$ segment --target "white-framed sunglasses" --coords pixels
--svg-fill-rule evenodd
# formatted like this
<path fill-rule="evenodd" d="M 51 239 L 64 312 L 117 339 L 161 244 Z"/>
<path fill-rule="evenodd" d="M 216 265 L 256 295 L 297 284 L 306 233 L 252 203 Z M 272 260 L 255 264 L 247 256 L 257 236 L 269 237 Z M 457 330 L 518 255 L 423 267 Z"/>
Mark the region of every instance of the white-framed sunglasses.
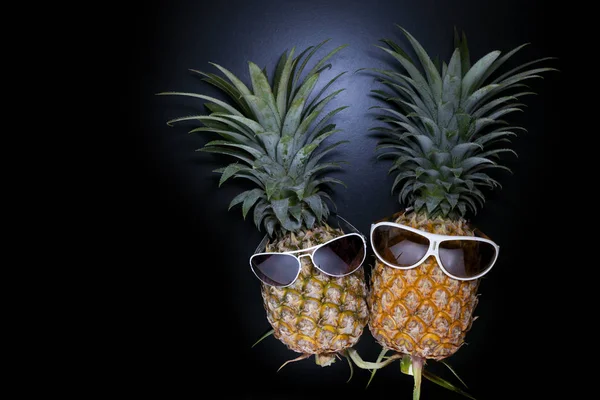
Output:
<path fill-rule="evenodd" d="M 478 230 L 474 230 L 476 236 L 453 236 L 430 233 L 397 223 L 385 221 L 372 224 L 370 234 L 371 246 L 377 258 L 386 265 L 398 269 L 409 269 L 417 267 L 430 256 L 434 256 L 439 266 L 446 275 L 455 279 L 465 281 L 477 279 L 488 273 L 496 262 L 499 252 L 499 246 Z"/>
<path fill-rule="evenodd" d="M 324 243 L 304 249 L 286 252 L 263 252 L 269 240 L 268 234 L 265 236 L 250 259 L 250 267 L 255 276 L 265 284 L 278 287 L 286 287 L 292 285 L 301 273 L 301 257 L 309 257 L 316 268 L 328 276 L 341 277 L 352 274 L 360 268 L 366 257 L 366 251 L 367 245 L 365 236 L 341 216 L 336 216 L 340 228 L 347 233 L 332 239 Z"/>

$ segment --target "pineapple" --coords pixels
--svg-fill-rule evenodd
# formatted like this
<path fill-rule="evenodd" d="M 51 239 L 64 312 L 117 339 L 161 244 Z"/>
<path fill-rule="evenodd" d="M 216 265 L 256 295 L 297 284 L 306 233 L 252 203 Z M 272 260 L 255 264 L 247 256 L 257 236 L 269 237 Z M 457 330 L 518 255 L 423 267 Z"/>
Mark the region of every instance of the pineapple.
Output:
<path fill-rule="evenodd" d="M 385 46 L 377 46 L 399 61 L 403 71 L 374 70 L 388 90 L 373 90 L 390 106 L 378 107 L 384 113 L 379 118 L 387 125 L 373 128 L 385 137 L 379 142 L 380 157 L 390 157 L 394 160 L 389 172 L 396 175 L 391 190 L 399 189 L 399 201 L 407 210 L 391 217 L 395 222 L 432 233 L 448 235 L 473 236 L 474 232 L 467 219 L 469 213 L 475 214 L 484 203 L 483 188 L 496 188 L 500 184 L 488 174 L 491 169 L 509 169 L 498 163 L 500 154 L 515 151 L 499 145 L 524 128 L 507 126 L 502 118 L 521 109 L 520 98 L 532 93 L 522 89 L 526 80 L 536 78 L 553 68 L 526 68 L 530 65 L 550 59 L 546 58 L 527 63 L 498 76 L 493 74 L 523 46 L 517 48 L 502 56 L 499 51 L 492 51 L 471 66 L 465 35 L 459 36 L 455 30 L 455 49 L 448 64 L 434 63 L 414 37 L 400 26 L 418 58 L 419 65 L 393 41 L 384 39 Z M 418 397 L 422 368 L 427 359 L 441 360 L 454 354 L 462 345 L 474 319 L 473 312 L 478 302 L 477 295 L 479 280 L 461 281 L 444 275 L 433 256 L 429 258 L 414 269 L 402 270 L 389 267 L 377 260 L 372 272 L 369 299 L 369 328 L 374 338 L 386 349 L 397 352 L 410 359 L 415 380 L 415 392 Z"/>
<path fill-rule="evenodd" d="M 322 116 L 324 109 L 343 89 L 337 90 L 323 97 L 327 90 L 344 72 L 334 77 L 310 99 L 321 74 L 332 65 L 326 62 L 346 45 L 337 47 L 320 60 L 302 78 L 302 73 L 313 55 L 325 44 L 327 40 L 296 55 L 294 48 L 283 53 L 278 62 L 271 85 L 266 72 L 253 62 L 249 62 L 251 89 L 221 65 L 213 64 L 224 76 L 192 70 L 205 81 L 219 88 L 231 98 L 231 103 L 196 93 L 165 92 L 160 95 L 187 96 L 203 100 L 210 113 L 173 119 L 168 124 L 185 121 L 196 121 L 203 124 L 190 132 L 211 132 L 219 135 L 221 139 L 208 142 L 199 150 L 231 156 L 237 161 L 215 171 L 221 174 L 219 186 L 232 177 L 249 179 L 257 187 L 239 194 L 231 201 L 229 208 L 241 204 L 244 220 L 253 207 L 253 220 L 259 231 L 264 227 L 270 238 L 266 251 L 284 252 L 315 246 L 345 233 L 326 224 L 330 211 L 328 203 L 334 204 L 326 189 L 326 184 L 344 183 L 324 173 L 341 166 L 340 162 L 323 162 L 324 157 L 346 141 L 339 141 L 324 147 L 324 141 L 339 131 L 330 119 L 347 107 L 336 108 Z M 368 320 L 367 293 L 364 272 L 360 269 L 349 276 L 334 278 L 320 272 L 307 257 L 303 257 L 301 273 L 293 285 L 281 288 L 261 284 L 265 310 L 275 336 L 290 349 L 302 354 L 299 358 L 306 358 L 314 354 L 317 364 L 324 366 L 331 364 L 337 354 L 354 345 L 359 339 Z"/>

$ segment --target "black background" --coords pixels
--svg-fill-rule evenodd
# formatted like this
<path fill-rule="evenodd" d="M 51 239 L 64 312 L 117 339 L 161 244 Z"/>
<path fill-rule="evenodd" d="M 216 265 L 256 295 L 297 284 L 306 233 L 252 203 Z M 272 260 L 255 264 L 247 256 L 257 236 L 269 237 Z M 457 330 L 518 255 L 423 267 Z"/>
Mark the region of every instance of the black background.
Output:
<path fill-rule="evenodd" d="M 338 212 L 367 234 L 371 222 L 401 209 L 396 194 L 390 195 L 389 163 L 375 159 L 376 138 L 367 131 L 376 123 L 369 107 L 380 103 L 367 92 L 380 87 L 369 74 L 353 73 L 359 68 L 396 66 L 376 45 L 380 38 L 389 38 L 410 49 L 396 24 L 403 26 L 416 37 L 430 55 L 450 59 L 454 26 L 466 33 L 473 62 L 492 50 L 508 51 L 525 42 L 532 43 L 516 55 L 507 68 L 542 57 L 555 56 L 552 66 L 562 67 L 558 8 L 539 1 L 358 1 L 354 0 L 296 1 L 246 1 L 226 0 L 211 3 L 184 1 L 146 4 L 118 18 L 120 60 L 128 63 L 122 76 L 126 93 L 119 111 L 126 122 L 117 142 L 128 162 L 119 172 L 118 211 L 122 218 L 116 233 L 123 238 L 121 260 L 134 268 L 136 277 L 129 282 L 134 295 L 126 319 L 136 332 L 124 342 L 131 372 L 126 379 L 142 390 L 174 398 L 202 396 L 208 390 L 218 390 L 218 397 L 248 399 L 327 398 L 411 398 L 412 378 L 400 373 L 397 362 L 378 372 L 367 391 L 368 371 L 356 369 L 351 383 L 345 383 L 350 371 L 344 359 L 325 369 L 315 365 L 312 358 L 278 369 L 281 364 L 297 355 L 271 336 L 251 350 L 252 343 L 270 328 L 266 319 L 258 283 L 248 268 L 248 258 L 262 237 L 250 218 L 244 221 L 239 207 L 227 210 L 230 199 L 250 186 L 233 180 L 218 188 L 218 174 L 211 173 L 231 159 L 193 151 L 215 137 L 186 134 L 190 126 L 167 127 L 165 122 L 172 117 L 204 112 L 199 102 L 177 97 L 155 97 L 157 91 L 188 91 L 224 98 L 221 93 L 188 72 L 188 68 L 217 72 L 208 62 L 221 64 L 249 84 L 247 60 L 267 67 L 270 75 L 281 52 L 294 46 L 300 50 L 328 38 L 332 39 L 317 56 L 341 44 L 350 45 L 332 58 L 333 67 L 320 84 L 342 71 L 349 71 L 332 88 L 346 88 L 332 106 L 350 105 L 334 119 L 342 131 L 336 138 L 351 140 L 336 154 L 351 163 L 344 171 L 334 174 L 349 186 L 333 188 Z M 504 188 L 489 194 L 485 207 L 471 220 L 502 246 L 501 256 L 495 268 L 482 281 L 476 321 L 467 336 L 467 344 L 447 360 L 469 386 L 469 392 L 478 399 L 521 398 L 546 390 L 554 391 L 561 379 L 554 367 L 561 342 L 556 319 L 558 277 L 542 269 L 555 255 L 535 251 L 536 235 L 553 227 L 549 213 L 563 206 L 552 185 L 557 172 L 552 163 L 559 151 L 559 94 L 564 88 L 564 71 L 529 83 L 538 96 L 525 97 L 525 113 L 510 116 L 509 121 L 528 129 L 511 144 L 520 157 L 506 156 L 504 161 L 515 173 L 496 175 Z M 366 360 L 374 361 L 380 350 L 367 329 L 356 348 Z M 422 399 L 458 399 L 462 397 L 424 380 Z M 430 369 L 457 384 L 450 372 L 431 362 Z M 531 377 L 532 365 L 544 375 L 543 383 Z"/>

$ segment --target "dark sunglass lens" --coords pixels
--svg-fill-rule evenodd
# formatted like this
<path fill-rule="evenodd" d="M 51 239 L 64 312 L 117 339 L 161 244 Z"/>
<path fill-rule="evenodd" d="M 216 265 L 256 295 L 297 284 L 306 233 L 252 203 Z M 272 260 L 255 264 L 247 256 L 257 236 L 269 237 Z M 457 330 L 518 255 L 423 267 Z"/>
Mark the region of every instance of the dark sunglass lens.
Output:
<path fill-rule="evenodd" d="M 313 261 L 322 271 L 330 275 L 337 276 L 341 276 L 349 274 L 353 272 L 360 267 L 365 256 L 365 249 L 363 240 L 357 235 L 350 235 L 332 241 L 326 245 L 317 249 L 313 255 Z"/>
<path fill-rule="evenodd" d="M 439 256 L 444 268 L 452 275 L 459 278 L 472 278 L 484 272 L 490 268 L 496 256 L 496 248 L 490 243 L 472 240 L 450 240 L 441 242 L 439 246 Z"/>
<path fill-rule="evenodd" d="M 417 263 L 424 257 L 428 250 L 430 243 L 427 238 L 419 234 L 397 227 L 385 225 L 380 225 L 373 230 L 372 243 L 374 249 L 381 258 L 392 265 L 400 267 L 408 267 Z"/>
<path fill-rule="evenodd" d="M 292 283 L 296 278 L 299 271 L 299 264 L 297 259 L 291 255 L 287 254 L 262 254 L 260 255 L 254 255 L 251 259 L 251 267 L 260 280 L 267 284 L 275 286 L 286 286 Z"/>

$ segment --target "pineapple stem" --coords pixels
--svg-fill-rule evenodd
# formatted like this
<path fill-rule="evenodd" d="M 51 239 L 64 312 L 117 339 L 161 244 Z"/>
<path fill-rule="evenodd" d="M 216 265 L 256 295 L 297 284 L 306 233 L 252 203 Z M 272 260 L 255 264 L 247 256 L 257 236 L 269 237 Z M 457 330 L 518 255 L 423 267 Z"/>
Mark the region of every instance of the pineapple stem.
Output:
<path fill-rule="evenodd" d="M 382 368 L 389 364 L 395 360 L 403 357 L 399 354 L 394 355 L 388 358 L 382 362 L 376 362 L 376 363 L 364 361 L 356 351 L 356 350 L 350 348 L 347 351 L 348 354 L 357 367 L 363 369 L 374 370 Z"/>
<path fill-rule="evenodd" d="M 412 366 L 412 372 L 414 379 L 413 400 L 420 400 L 420 393 L 422 373 L 424 362 L 424 358 L 416 356 L 411 356 Z"/>
<path fill-rule="evenodd" d="M 320 366 L 323 367 L 329 366 L 335 362 L 335 357 L 336 357 L 335 353 L 325 353 L 321 354 L 315 354 L 315 363 Z"/>

